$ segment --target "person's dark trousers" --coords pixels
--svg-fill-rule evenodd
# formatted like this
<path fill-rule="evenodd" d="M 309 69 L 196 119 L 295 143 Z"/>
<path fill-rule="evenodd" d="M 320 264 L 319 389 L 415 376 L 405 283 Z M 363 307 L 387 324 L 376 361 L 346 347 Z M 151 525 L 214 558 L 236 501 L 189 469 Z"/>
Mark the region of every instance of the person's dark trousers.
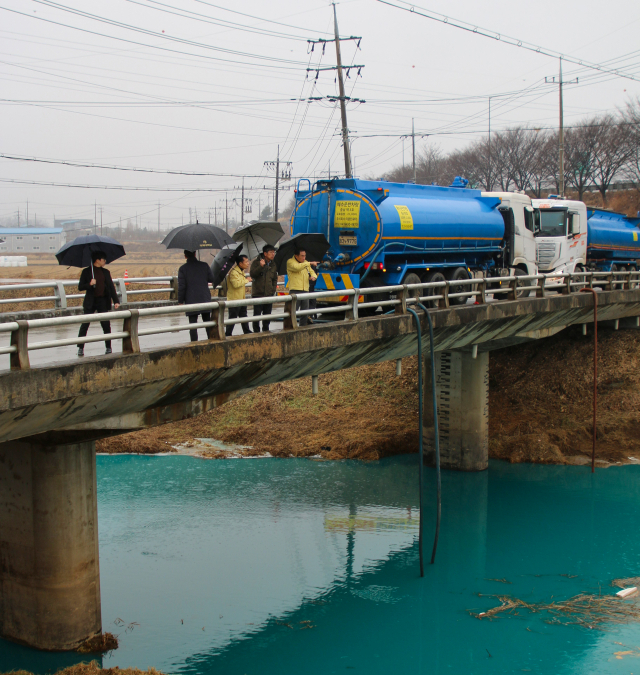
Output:
<path fill-rule="evenodd" d="M 104 313 L 109 312 L 111 308 L 111 299 L 108 297 L 95 297 L 93 305 L 83 308 L 83 314 Z M 88 323 L 83 323 L 80 327 L 78 337 L 86 337 L 90 324 Z M 100 323 L 104 334 L 110 334 L 111 332 L 110 321 L 101 321 Z M 105 340 L 105 345 L 107 349 L 111 348 L 111 340 Z M 85 344 L 78 344 L 78 348 L 83 348 Z"/>
<path fill-rule="evenodd" d="M 296 293 L 297 297 L 297 305 L 296 310 L 305 310 L 309 309 L 310 300 L 303 297 L 309 291 L 303 291 L 297 290 L 292 292 Z M 299 318 L 298 325 L 302 327 L 308 325 L 309 315 L 304 315 Z"/>
<path fill-rule="evenodd" d="M 198 317 L 200 315 L 202 316 L 202 321 L 207 322 L 211 321 L 211 312 L 202 312 L 201 314 L 196 313 L 188 315 L 189 323 L 197 323 Z M 197 329 L 190 329 L 190 338 L 192 342 L 198 341 L 198 333 Z M 208 337 L 209 329 L 206 328 Z"/>
<path fill-rule="evenodd" d="M 271 304 L 265 304 L 261 305 L 255 305 L 253 309 L 253 316 L 256 317 L 262 315 L 267 315 L 271 314 L 273 305 Z M 269 329 L 270 321 L 269 320 L 262 320 L 262 331 L 267 333 Z M 252 325 L 254 333 L 260 332 L 260 320 L 254 321 Z"/>
<path fill-rule="evenodd" d="M 233 307 L 229 308 L 229 312 L 228 317 L 230 319 L 239 318 L 243 318 L 247 317 L 247 309 L 246 305 L 241 307 Z M 225 330 L 225 334 L 227 337 L 232 335 L 235 325 L 228 325 Z M 241 325 L 244 333 L 248 334 L 252 332 L 247 322 L 239 325 Z"/>
<path fill-rule="evenodd" d="M 309 278 L 309 292 L 311 293 L 315 292 L 316 279 Z M 315 298 L 309 300 L 309 309 L 317 309 L 317 302 Z M 316 319 L 317 314 L 310 315 L 310 319 Z"/>

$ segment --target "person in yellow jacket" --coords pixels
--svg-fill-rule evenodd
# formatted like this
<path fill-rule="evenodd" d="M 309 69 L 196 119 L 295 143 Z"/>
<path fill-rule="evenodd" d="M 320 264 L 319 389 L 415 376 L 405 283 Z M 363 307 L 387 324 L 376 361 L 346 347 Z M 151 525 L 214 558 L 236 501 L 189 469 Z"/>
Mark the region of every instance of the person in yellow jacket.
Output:
<path fill-rule="evenodd" d="M 318 263 L 306 261 L 306 251 L 302 249 L 297 249 L 294 256 L 287 261 L 287 271 L 288 279 L 287 288 L 289 292 L 293 292 L 299 296 L 309 292 L 309 278 L 315 280 L 317 276 L 313 268 Z M 298 297 L 298 304 L 297 308 L 301 310 L 309 309 L 309 300 Z M 299 326 L 306 326 L 309 319 L 308 315 L 300 316 Z"/>
<path fill-rule="evenodd" d="M 247 255 L 239 255 L 237 264 L 230 270 L 227 279 L 227 300 L 236 300 L 245 299 L 246 295 L 245 287 L 246 279 L 244 272 L 250 267 L 250 261 Z M 229 307 L 228 319 L 247 317 L 247 306 L 242 307 Z M 235 325 L 227 325 L 225 331 L 227 337 L 232 335 Z M 251 333 L 248 322 L 241 324 L 244 334 Z"/>

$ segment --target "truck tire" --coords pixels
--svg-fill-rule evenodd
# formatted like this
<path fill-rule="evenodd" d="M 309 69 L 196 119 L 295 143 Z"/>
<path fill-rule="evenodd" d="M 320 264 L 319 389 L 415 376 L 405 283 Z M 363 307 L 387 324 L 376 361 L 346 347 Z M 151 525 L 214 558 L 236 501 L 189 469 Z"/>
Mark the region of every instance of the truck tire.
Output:
<path fill-rule="evenodd" d="M 369 303 L 370 302 L 380 302 L 391 299 L 391 294 L 389 293 L 379 292 L 381 293 L 377 293 L 364 295 L 363 302 Z M 359 317 L 366 317 L 375 315 L 378 309 L 376 306 L 369 306 L 358 310 Z M 361 284 L 361 288 L 373 288 L 382 284 L 376 279 L 372 280 L 370 276 L 367 276 Z"/>
<path fill-rule="evenodd" d="M 455 281 L 469 279 L 470 277 L 466 269 L 462 267 L 454 268 L 448 277 L 451 283 L 449 289 L 449 293 L 469 292 L 475 290 L 469 285 L 454 285 Z M 468 299 L 467 297 L 459 297 L 455 298 L 450 298 L 450 306 L 459 305 L 465 305 Z"/>
<path fill-rule="evenodd" d="M 414 272 L 408 272 L 403 279 L 402 284 L 417 284 L 422 283 L 421 278 Z M 412 298 L 419 302 L 420 296 L 424 291 L 420 289 L 414 289 L 409 291 L 408 298 Z M 417 305 L 413 302 L 410 306 L 415 309 Z"/>
<path fill-rule="evenodd" d="M 516 298 L 519 299 L 529 297 L 531 290 L 519 289 L 516 293 Z M 521 276 L 527 276 L 527 272 L 526 272 L 519 268 L 514 269 L 514 275 L 518 277 Z M 532 280 L 528 280 L 521 282 L 522 286 L 532 286 Z"/>
<path fill-rule="evenodd" d="M 444 274 L 439 271 L 433 271 L 426 273 L 424 279 L 424 283 L 432 283 L 444 281 L 446 280 Z M 437 295 L 441 294 L 439 288 L 433 289 L 429 288 L 423 290 L 424 296 Z M 433 301 L 425 301 L 424 305 L 428 308 L 437 308 L 439 303 L 438 299 Z"/>

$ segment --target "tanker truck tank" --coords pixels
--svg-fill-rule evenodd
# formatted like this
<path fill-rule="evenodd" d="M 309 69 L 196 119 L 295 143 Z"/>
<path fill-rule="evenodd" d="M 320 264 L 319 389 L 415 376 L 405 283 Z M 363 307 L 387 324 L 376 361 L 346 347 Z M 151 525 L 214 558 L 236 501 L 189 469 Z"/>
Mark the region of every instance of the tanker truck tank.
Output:
<path fill-rule="evenodd" d="M 316 183 L 314 187 L 299 181 L 295 204 L 291 219 L 292 235 L 304 232 L 323 233 L 331 245 L 321 270 L 316 288 L 345 288 L 360 287 L 362 278 L 366 277 L 362 285 L 379 286 L 462 278 L 501 273 L 506 275 L 511 261 L 514 237 L 523 236 L 501 197 L 470 189 L 347 179 L 335 179 Z M 535 272 L 535 255 L 530 266 L 520 273 Z M 532 251 L 536 247 L 531 233 Z"/>
<path fill-rule="evenodd" d="M 587 259 L 590 267 L 606 271 L 621 269 L 635 270 L 640 259 L 640 218 L 632 217 L 602 209 L 587 207 L 588 243 Z"/>

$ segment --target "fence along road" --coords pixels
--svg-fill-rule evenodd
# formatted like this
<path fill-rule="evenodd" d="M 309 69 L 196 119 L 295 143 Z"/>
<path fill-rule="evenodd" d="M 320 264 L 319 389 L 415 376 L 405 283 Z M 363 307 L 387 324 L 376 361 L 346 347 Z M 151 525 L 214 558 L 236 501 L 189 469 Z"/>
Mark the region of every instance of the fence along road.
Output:
<path fill-rule="evenodd" d="M 75 327 L 84 322 L 95 324 L 103 320 L 122 321 L 122 327 L 110 334 L 109 339 L 122 342 L 122 353 L 129 354 L 172 344 L 184 344 L 185 339 L 175 339 L 175 335 L 194 328 L 205 329 L 209 340 L 227 340 L 224 327 L 253 322 L 253 316 L 229 320 L 225 313 L 229 308 L 246 306 L 249 310 L 258 305 L 273 304 L 272 313 L 259 318 L 283 323 L 283 330 L 297 330 L 297 319 L 305 315 L 320 315 L 326 319 L 337 318 L 349 321 L 357 320 L 361 311 L 382 308 L 383 312 L 406 313 L 406 307 L 420 300 L 440 309 L 448 309 L 453 301 L 467 303 L 470 299 L 476 304 L 485 304 L 490 294 L 494 301 L 506 300 L 512 301 L 525 296 L 545 297 L 550 294 L 568 295 L 587 287 L 603 290 L 632 290 L 640 287 L 640 272 L 585 272 L 573 274 L 537 275 L 474 279 L 358 289 L 327 291 L 305 294 L 305 298 L 320 301 L 338 296 L 348 296 L 347 304 L 304 310 L 298 310 L 296 293 L 272 298 L 248 298 L 243 300 L 221 301 L 191 305 L 175 305 L 121 310 L 100 314 L 52 317 L 0 323 L 0 355 L 8 355 L 10 370 L 25 370 L 36 364 L 51 365 L 56 358 L 63 359 L 62 348 L 83 344 L 102 343 L 106 338 L 101 332 L 79 339 L 75 334 Z M 0 300 L 4 304 L 11 302 L 52 300 L 63 310 L 67 299 L 84 297 L 80 294 L 63 296 L 63 281 L 12 286 L 1 290 L 54 288 L 54 296 Z M 124 279 L 116 280 L 124 302 L 129 296 L 152 293 L 170 293 L 170 297 L 177 295 L 176 277 L 129 278 L 128 282 L 163 283 L 169 281 L 170 285 L 154 289 L 127 290 Z M 211 312 L 211 321 L 194 325 L 179 319 L 185 312 Z M 32 360 L 31 352 L 49 352 L 46 356 Z M 2 344 L 1 336 L 8 336 L 8 344 Z M 366 296 L 377 295 L 375 301 Z M 55 339 L 49 339 L 52 332 L 56 334 Z M 74 357 L 71 351 L 67 358 Z M 380 300 L 381 295 L 389 298 Z"/>

